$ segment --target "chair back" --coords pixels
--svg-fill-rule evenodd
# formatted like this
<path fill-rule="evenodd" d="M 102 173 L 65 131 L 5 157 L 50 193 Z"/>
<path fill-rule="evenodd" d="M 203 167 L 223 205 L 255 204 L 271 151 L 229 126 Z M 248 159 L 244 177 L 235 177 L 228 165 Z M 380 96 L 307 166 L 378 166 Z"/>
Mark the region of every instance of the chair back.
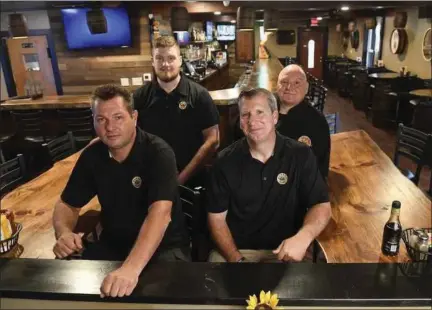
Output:
<path fill-rule="evenodd" d="M 93 123 L 93 116 L 90 108 L 86 108 L 82 109 L 62 109 L 56 110 L 61 119 L 67 131 L 72 132 L 74 137 L 75 137 L 76 141 L 88 142 L 92 140 L 95 136 L 94 128 Z"/>
<path fill-rule="evenodd" d="M 335 134 L 338 132 L 339 126 L 339 113 L 334 113 L 330 114 L 326 114 L 325 117 L 329 126 L 330 135 L 331 134 Z"/>
<path fill-rule="evenodd" d="M 18 132 L 25 137 L 33 138 L 32 140 L 39 142 L 46 142 L 47 140 L 45 133 L 42 112 L 41 110 L 32 111 L 34 110 L 29 111 L 23 110 L 24 111 L 16 110 L 11 112 L 18 126 Z"/>
<path fill-rule="evenodd" d="M 432 134 L 432 100 L 419 100 L 419 101 L 414 110 L 412 122 L 412 126 L 416 129 L 427 133 Z"/>
<path fill-rule="evenodd" d="M 71 155 L 77 151 L 76 145 L 75 144 L 75 140 L 72 132 L 69 132 L 65 135 L 57 138 L 47 143 L 42 144 L 47 150 L 52 161 L 54 163 L 67 157 Z"/>
<path fill-rule="evenodd" d="M 399 157 L 402 156 L 407 158 L 414 162 L 417 166 L 413 182 L 417 185 L 419 180 L 421 171 L 427 160 L 426 155 L 426 148 L 428 144 L 428 140 L 431 140 L 431 135 L 415 129 L 399 124 L 397 135 L 396 146 L 394 157 L 394 163 L 397 167 L 399 164 Z"/>
<path fill-rule="evenodd" d="M 22 154 L 18 154 L 16 158 L 10 160 L 0 164 L 0 198 L 4 195 L 9 192 L 22 182 L 25 180 L 26 172 L 24 157 Z"/>

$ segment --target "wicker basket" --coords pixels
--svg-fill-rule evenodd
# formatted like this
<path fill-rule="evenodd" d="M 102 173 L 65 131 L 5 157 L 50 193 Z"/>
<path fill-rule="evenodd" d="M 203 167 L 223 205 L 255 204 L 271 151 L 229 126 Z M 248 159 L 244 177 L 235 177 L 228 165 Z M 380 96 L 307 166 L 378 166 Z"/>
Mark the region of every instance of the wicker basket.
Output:
<path fill-rule="evenodd" d="M 413 262 L 432 262 L 432 253 L 429 253 L 421 252 L 414 248 L 409 244 L 409 239 L 412 234 L 413 234 L 414 230 L 414 228 L 409 228 L 405 230 L 404 229 L 402 236 L 402 238 L 404 242 L 408 252 Z M 427 233 L 431 233 L 432 229 L 430 228 L 421 229 Z"/>
<path fill-rule="evenodd" d="M 0 254 L 3 254 L 8 252 L 17 244 L 19 236 L 20 231 L 22 230 L 22 226 L 20 223 L 16 223 L 14 220 L 14 216 L 12 212 L 6 209 L 2 209 L 4 210 L 0 210 L 0 214 L 5 214 L 8 220 L 10 221 L 12 230 L 12 235 L 10 238 L 0 241 Z"/>

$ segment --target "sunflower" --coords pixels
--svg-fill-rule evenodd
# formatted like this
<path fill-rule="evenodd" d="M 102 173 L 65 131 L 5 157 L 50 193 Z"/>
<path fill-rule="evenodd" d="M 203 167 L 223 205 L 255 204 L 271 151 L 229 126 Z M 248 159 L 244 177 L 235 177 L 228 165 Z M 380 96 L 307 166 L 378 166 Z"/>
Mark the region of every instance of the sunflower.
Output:
<path fill-rule="evenodd" d="M 272 294 L 269 290 L 266 294 L 263 290 L 260 293 L 260 299 L 259 304 L 257 298 L 255 294 L 253 296 L 249 296 L 249 299 L 245 301 L 247 301 L 248 305 L 246 309 L 255 310 L 266 310 L 277 309 L 277 305 L 279 301 L 278 296 L 277 294 Z"/>

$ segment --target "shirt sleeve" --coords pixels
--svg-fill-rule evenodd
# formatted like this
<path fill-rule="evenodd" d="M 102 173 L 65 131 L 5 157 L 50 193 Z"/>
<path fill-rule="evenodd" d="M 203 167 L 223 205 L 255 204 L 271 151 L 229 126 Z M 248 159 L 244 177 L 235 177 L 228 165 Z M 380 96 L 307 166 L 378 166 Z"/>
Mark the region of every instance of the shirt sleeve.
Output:
<path fill-rule="evenodd" d="M 149 163 L 151 167 L 148 190 L 148 204 L 149 206 L 157 201 L 164 200 L 175 202 L 178 191 L 178 179 L 176 162 L 173 150 L 165 143 L 162 145 L 158 145 L 155 152 L 151 158 L 151 162 Z"/>
<path fill-rule="evenodd" d="M 302 157 L 305 158 L 300 177 L 300 198 L 301 204 L 308 208 L 308 209 L 317 204 L 322 203 L 329 202 L 328 188 L 318 168 L 316 158 L 311 149 L 306 147 L 302 149 L 307 153 L 302 155 Z"/>
<path fill-rule="evenodd" d="M 229 206 L 230 198 L 230 192 L 227 180 L 221 168 L 217 162 L 212 166 L 210 171 L 209 178 L 207 186 L 206 195 L 206 205 L 208 213 L 221 213 L 227 211 Z"/>
<path fill-rule="evenodd" d="M 199 101 L 197 105 L 197 110 L 199 117 L 197 117 L 198 123 L 198 127 L 202 130 L 206 129 L 219 124 L 219 114 L 217 108 L 212 99 L 209 93 L 205 89 L 199 93 L 198 99 Z"/>
<path fill-rule="evenodd" d="M 97 189 L 94 176 L 93 175 L 92 163 L 89 151 L 92 149 L 86 149 L 80 156 L 74 167 L 67 184 L 61 195 L 62 201 L 71 206 L 76 208 L 80 208 L 86 205 L 97 193 Z"/>

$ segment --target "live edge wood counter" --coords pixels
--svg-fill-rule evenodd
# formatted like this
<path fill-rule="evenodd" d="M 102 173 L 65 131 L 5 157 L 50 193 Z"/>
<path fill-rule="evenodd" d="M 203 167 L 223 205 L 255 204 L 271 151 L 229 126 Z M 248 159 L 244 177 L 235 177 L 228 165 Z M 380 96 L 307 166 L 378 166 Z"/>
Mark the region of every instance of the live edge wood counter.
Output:
<path fill-rule="evenodd" d="M 402 243 L 400 254 L 394 258 L 383 257 L 380 250 L 383 227 L 389 216 L 392 200 L 400 200 L 402 204 L 401 213 L 401 221 L 404 228 L 413 227 L 431 227 L 431 202 L 416 186 L 402 175 L 389 159 L 364 131 L 354 131 L 332 135 L 331 169 L 328 181 L 331 195 L 332 213 L 331 222 L 318 239 L 329 263 L 365 263 L 388 262 L 404 262 L 408 260 L 405 247 Z M 55 240 L 52 225 L 52 216 L 53 208 L 63 189 L 79 154 L 75 154 L 68 158 L 56 163 L 53 168 L 37 178 L 21 186 L 4 197 L 1 203 L 2 209 L 11 209 L 15 214 L 16 221 L 22 223 L 23 227 L 19 241 L 22 253 L 21 258 L 55 258 L 52 250 Z M 81 215 L 89 210 L 100 208 L 97 199 L 93 199 L 81 212 Z"/>

